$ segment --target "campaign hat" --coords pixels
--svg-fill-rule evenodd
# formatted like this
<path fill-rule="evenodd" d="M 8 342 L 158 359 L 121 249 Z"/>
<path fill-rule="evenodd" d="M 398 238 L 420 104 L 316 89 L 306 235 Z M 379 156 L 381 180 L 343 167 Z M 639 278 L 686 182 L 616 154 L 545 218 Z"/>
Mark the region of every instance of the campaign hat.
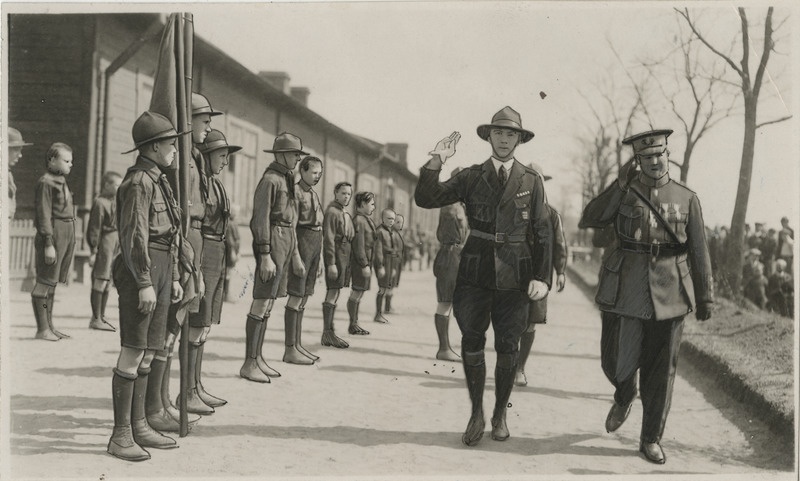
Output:
<path fill-rule="evenodd" d="M 273 144 L 273 148 L 270 150 L 263 150 L 264 152 L 271 153 L 280 153 L 299 152 L 297 153 L 308 155 L 309 153 L 302 150 L 302 140 L 297 136 L 287 132 L 283 132 L 276 137 Z"/>
<path fill-rule="evenodd" d="M 622 140 L 623 144 L 632 146 L 635 155 L 640 155 L 647 156 L 660 154 L 667 150 L 667 138 L 673 131 L 669 129 L 659 129 L 639 133 L 628 137 Z"/>
<path fill-rule="evenodd" d="M 203 95 L 198 93 L 192 92 L 192 116 L 204 114 L 207 114 L 211 116 L 223 115 L 223 112 L 216 111 L 212 108 L 210 103 L 208 99 Z"/>
<path fill-rule="evenodd" d="M 8 147 L 19 147 L 30 146 L 35 145 L 32 143 L 28 143 L 24 141 L 21 133 L 16 128 L 8 127 Z"/>
<path fill-rule="evenodd" d="M 199 149 L 202 154 L 208 153 L 223 148 L 227 148 L 229 154 L 236 152 L 243 148 L 240 146 L 228 144 L 225 136 L 220 130 L 212 129 L 208 134 L 204 142 L 200 144 Z"/>
<path fill-rule="evenodd" d="M 132 136 L 134 144 L 133 148 L 122 153 L 125 154 L 135 151 L 143 146 L 153 142 L 174 138 L 190 133 L 191 131 L 178 133 L 169 119 L 159 113 L 150 111 L 144 111 L 134 123 L 132 129 Z"/>
<path fill-rule="evenodd" d="M 492 128 L 502 128 L 514 130 L 520 133 L 520 143 L 526 143 L 534 137 L 534 133 L 523 128 L 520 114 L 510 106 L 506 106 L 499 111 L 493 116 L 490 124 L 485 124 L 478 126 L 477 131 L 478 136 L 484 140 L 488 140 Z"/>

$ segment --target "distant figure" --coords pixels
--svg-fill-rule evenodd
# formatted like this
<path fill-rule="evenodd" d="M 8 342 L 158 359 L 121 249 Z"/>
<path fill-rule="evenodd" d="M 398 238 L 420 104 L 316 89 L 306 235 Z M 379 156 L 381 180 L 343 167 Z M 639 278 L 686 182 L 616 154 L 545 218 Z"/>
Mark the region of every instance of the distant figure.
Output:
<path fill-rule="evenodd" d="M 793 250 L 794 234 L 793 230 L 789 225 L 789 221 L 787 217 L 781 217 L 781 224 L 782 227 L 778 235 L 777 251 L 776 254 L 778 258 L 786 261 L 787 265 L 786 272 L 793 274 Z"/>
<path fill-rule="evenodd" d="M 105 313 L 112 275 L 112 263 L 119 251 L 119 242 L 117 229 L 116 208 L 117 210 L 116 193 L 122 181 L 121 174 L 110 171 L 103 174 L 101 194 L 95 200 L 91 211 L 86 234 L 86 240 L 91 250 L 93 266 L 91 275 L 92 279 L 92 288 L 90 296 L 92 315 L 89 325 L 91 329 L 110 331 L 117 331 L 114 327 L 105 320 Z"/>
<path fill-rule="evenodd" d="M 72 193 L 67 184 L 66 177 L 70 174 L 73 164 L 72 148 L 66 144 L 58 142 L 51 145 L 46 154 L 46 173 L 38 180 L 35 190 L 35 214 L 34 225 L 37 233 L 34 239 L 36 267 L 36 282 L 31 294 L 34 313 L 37 324 L 36 339 L 55 341 L 70 337 L 54 328 L 52 317 L 55 291 L 58 282 L 67 283 L 69 277 L 75 242 L 75 212 Z"/>
<path fill-rule="evenodd" d="M 786 272 L 787 265 L 785 260 L 779 258 L 775 263 L 775 267 L 773 273 L 769 276 L 767 288 L 768 306 L 771 311 L 776 312 L 783 316 L 792 316 L 793 312 L 789 308 L 791 300 L 793 300 L 793 280 L 791 275 Z"/>
<path fill-rule="evenodd" d="M 11 168 L 15 166 L 22 157 L 22 148 L 26 146 L 31 146 L 35 144 L 25 142 L 22 137 L 21 133 L 16 128 L 8 127 L 8 151 L 9 155 L 8 164 L 8 211 L 9 219 L 14 220 L 16 209 L 16 193 L 17 189 Z"/>
<path fill-rule="evenodd" d="M 768 282 L 767 278 L 763 275 L 763 266 L 760 262 L 754 265 L 752 274 L 744 288 L 744 297 L 752 302 L 761 309 L 765 309 L 767 301 L 766 289 L 767 289 Z"/>
<path fill-rule="evenodd" d="M 764 266 L 764 273 L 768 278 L 774 270 L 775 256 L 777 248 L 777 233 L 775 229 L 769 228 L 761 243 L 761 259 Z"/>
<path fill-rule="evenodd" d="M 761 251 L 756 248 L 751 248 L 745 254 L 744 263 L 742 267 L 742 289 L 744 289 L 755 275 L 756 269 L 760 269 L 763 273 L 763 266 L 760 261 Z"/>
<path fill-rule="evenodd" d="M 404 223 L 404 216 L 397 213 L 392 230 L 392 239 L 395 247 L 397 258 L 397 262 L 394 275 L 395 277 L 394 283 L 395 287 L 399 286 L 401 274 L 406 262 L 406 243 L 402 234 Z M 391 305 L 391 300 L 388 300 L 386 306 L 386 312 L 389 313 L 393 312 Z"/>

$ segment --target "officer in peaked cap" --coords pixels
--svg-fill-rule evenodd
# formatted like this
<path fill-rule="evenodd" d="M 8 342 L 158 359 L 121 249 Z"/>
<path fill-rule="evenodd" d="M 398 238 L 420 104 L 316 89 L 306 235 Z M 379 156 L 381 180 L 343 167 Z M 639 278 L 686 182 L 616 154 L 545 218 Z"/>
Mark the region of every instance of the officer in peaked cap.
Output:
<path fill-rule="evenodd" d="M 135 149 L 139 151 L 135 164 L 129 168 L 117 192 L 118 215 L 117 220 L 120 245 L 120 252 L 113 264 L 113 277 L 119 296 L 121 350 L 112 380 L 114 415 L 114 430 L 108 445 L 108 452 L 119 458 L 132 461 L 150 459 L 146 447 L 165 449 L 177 447 L 175 440 L 163 435 L 151 427 L 145 415 L 145 405 L 152 360 L 157 351 L 163 350 L 165 345 L 168 309 L 171 303 L 180 301 L 183 295 L 178 268 L 178 250 L 180 239 L 180 211 L 164 171 L 172 165 L 176 156 L 176 138 L 180 135 L 167 118 L 158 113 L 146 111 L 135 121 L 132 131 Z"/>
<path fill-rule="evenodd" d="M 462 251 L 453 299 L 454 314 L 462 334 L 462 360 L 473 411 L 461 441 L 471 447 L 482 439 L 485 425 L 482 402 L 486 373 L 484 349 L 486 340 L 485 333 L 491 323 L 494 329 L 497 360 L 495 372 L 496 402 L 491 422 L 493 439 L 503 441 L 510 437 L 506 422 L 506 409 L 514 384 L 520 335 L 525 331 L 530 300 L 543 299 L 548 294 L 552 273 L 552 229 L 546 208 L 546 198 L 541 176 L 516 160 L 514 154 L 516 147 L 531 140 L 535 134 L 523 128 L 519 113 L 506 106 L 494 115 L 490 124 L 479 125 L 477 135 L 488 142 L 492 149 L 492 156 L 484 162 L 464 169 L 443 183 L 439 179 L 442 164 L 454 153 L 461 134 L 454 132 L 440 141 L 431 153 L 431 158 L 421 171 L 415 195 L 416 204 L 423 208 L 438 208 L 459 202 L 465 205 L 470 232 Z"/>
<path fill-rule="evenodd" d="M 627 418 L 636 395 L 636 369 L 640 373 L 643 414 L 639 449 L 649 461 L 662 465 L 667 459 L 660 445 L 671 400 L 684 317 L 694 309 L 697 320 L 710 319 L 713 302 L 713 286 L 711 266 L 700 202 L 695 193 L 682 184 L 670 179 L 667 140 L 672 130 L 651 130 L 624 139 L 623 144 L 632 146 L 634 157 L 620 169 L 619 178 L 586 206 L 578 227 L 603 228 L 614 222 L 618 243 L 603 264 L 595 300 L 604 314 L 601 344 L 601 363 L 606 376 L 616 389 L 612 406 L 606 420 L 606 431 L 616 431 Z"/>
<path fill-rule="evenodd" d="M 31 146 L 34 144 L 25 142 L 19 130 L 9 127 L 8 130 L 8 149 L 9 155 L 8 168 L 8 211 L 9 219 L 14 219 L 16 208 L 16 187 L 11 169 L 15 166 L 22 157 L 22 148 L 26 146 Z"/>

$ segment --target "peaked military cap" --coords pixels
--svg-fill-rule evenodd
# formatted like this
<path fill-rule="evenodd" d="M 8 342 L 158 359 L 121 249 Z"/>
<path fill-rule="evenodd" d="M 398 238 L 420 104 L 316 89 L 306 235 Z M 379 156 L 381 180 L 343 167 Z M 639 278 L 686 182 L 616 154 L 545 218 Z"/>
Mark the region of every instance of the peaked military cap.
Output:
<path fill-rule="evenodd" d="M 227 148 L 229 154 L 236 152 L 243 148 L 240 146 L 228 144 L 224 134 L 218 130 L 213 129 L 208 134 L 204 142 L 199 147 L 200 152 L 204 154 L 216 150 L 223 148 Z"/>
<path fill-rule="evenodd" d="M 506 106 L 494 115 L 490 124 L 485 124 L 478 126 L 477 131 L 478 136 L 484 140 L 488 140 L 492 128 L 504 128 L 516 131 L 521 134 L 520 143 L 526 143 L 534 137 L 534 133 L 523 128 L 521 122 L 521 117 L 519 113 L 509 106 Z"/>
<path fill-rule="evenodd" d="M 132 135 L 135 146 L 129 150 L 122 153 L 125 154 L 132 152 L 147 144 L 157 141 L 178 137 L 190 133 L 191 131 L 178 133 L 168 118 L 156 112 L 146 111 L 134 122 L 132 129 Z"/>
<path fill-rule="evenodd" d="M 35 144 L 24 142 L 23 138 L 20 132 L 16 128 L 8 127 L 8 147 L 18 147 L 31 146 Z"/>
<path fill-rule="evenodd" d="M 643 132 L 625 138 L 621 143 L 632 146 L 635 155 L 644 155 L 644 156 L 660 154 L 666 150 L 667 146 L 667 138 L 673 131 L 669 129 L 661 129 Z"/>
<path fill-rule="evenodd" d="M 223 112 L 216 111 L 212 108 L 208 99 L 204 95 L 197 93 L 192 92 L 192 116 L 203 114 L 207 114 L 213 117 L 213 116 L 222 115 Z"/>
<path fill-rule="evenodd" d="M 264 152 L 271 153 L 281 153 L 296 152 L 308 155 L 308 152 L 302 151 L 302 140 L 297 136 L 287 132 L 283 132 L 276 137 L 273 144 L 273 148 L 270 150 L 264 150 Z"/>

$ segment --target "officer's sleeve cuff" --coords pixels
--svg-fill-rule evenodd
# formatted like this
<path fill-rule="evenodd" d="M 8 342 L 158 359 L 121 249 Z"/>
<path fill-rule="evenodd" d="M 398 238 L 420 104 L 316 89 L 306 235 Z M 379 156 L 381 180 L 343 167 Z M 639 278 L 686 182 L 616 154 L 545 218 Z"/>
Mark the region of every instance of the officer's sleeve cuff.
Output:
<path fill-rule="evenodd" d="M 270 244 L 260 244 L 256 245 L 256 250 L 258 254 L 270 254 L 271 252 L 271 248 Z"/>
<path fill-rule="evenodd" d="M 52 247 L 54 246 L 53 237 L 50 235 L 46 235 L 43 239 L 45 247 Z"/>

